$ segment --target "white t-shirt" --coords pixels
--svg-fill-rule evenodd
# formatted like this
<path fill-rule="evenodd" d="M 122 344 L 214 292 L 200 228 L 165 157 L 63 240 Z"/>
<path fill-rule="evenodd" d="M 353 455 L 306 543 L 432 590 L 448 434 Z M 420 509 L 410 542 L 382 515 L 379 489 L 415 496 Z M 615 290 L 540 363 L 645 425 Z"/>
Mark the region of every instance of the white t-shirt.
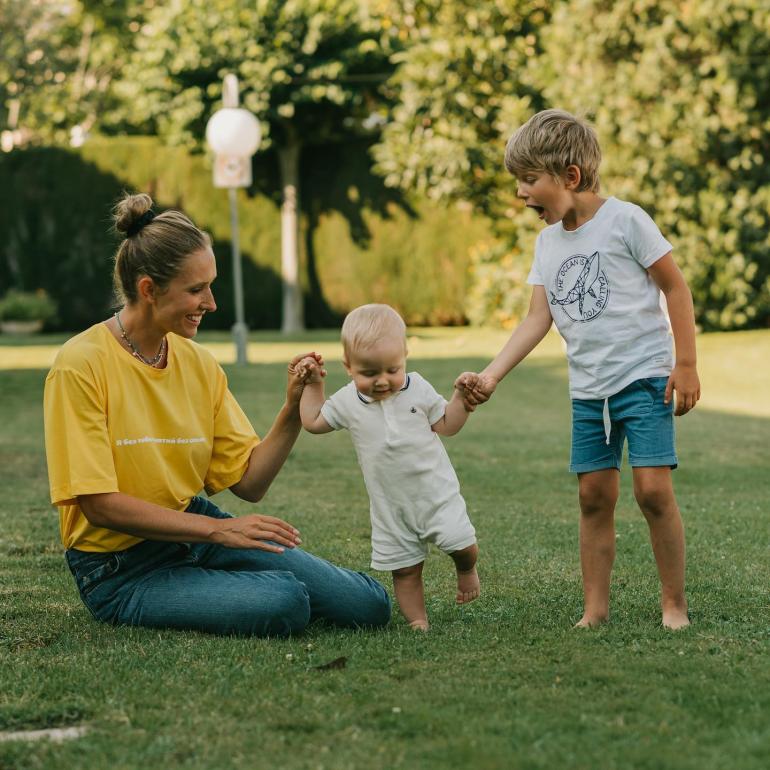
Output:
<path fill-rule="evenodd" d="M 578 399 L 603 399 L 615 394 L 634 381 L 642 378 L 669 375 L 673 365 L 672 343 L 667 319 L 660 303 L 660 291 L 646 269 L 673 249 L 651 218 L 639 206 L 610 197 L 592 218 L 574 231 L 565 230 L 561 222 L 546 227 L 537 238 L 534 263 L 527 280 L 529 284 L 544 286 L 553 319 L 567 346 L 571 397 Z"/>

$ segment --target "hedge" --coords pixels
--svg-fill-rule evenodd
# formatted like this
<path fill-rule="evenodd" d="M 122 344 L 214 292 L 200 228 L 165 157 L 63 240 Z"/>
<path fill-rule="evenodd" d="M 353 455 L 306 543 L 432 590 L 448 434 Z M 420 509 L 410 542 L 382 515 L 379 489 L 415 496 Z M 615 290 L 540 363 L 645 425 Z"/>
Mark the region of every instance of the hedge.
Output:
<path fill-rule="evenodd" d="M 95 138 L 79 149 L 44 147 L 19 150 L 0 156 L 0 244 L 0 295 L 10 288 L 47 291 L 59 304 L 58 329 L 79 330 L 106 317 L 114 305 L 111 288 L 112 257 L 119 240 L 111 230 L 110 209 L 123 190 L 150 192 L 159 209 L 180 208 L 213 236 L 219 273 L 215 291 L 219 309 L 208 324 L 209 328 L 228 328 L 233 322 L 229 215 L 226 192 L 212 188 L 209 158 L 164 145 L 152 137 Z M 488 235 L 487 223 L 461 207 L 446 207 L 423 200 L 406 200 L 371 173 L 367 144 L 362 143 L 306 152 L 302 159 L 300 258 L 308 327 L 333 326 L 350 308 L 367 301 L 389 302 L 401 311 L 410 324 L 464 323 L 470 247 Z M 268 152 L 254 159 L 255 186 L 238 194 L 247 324 L 252 328 L 280 327 L 280 219 L 277 163 Z"/>

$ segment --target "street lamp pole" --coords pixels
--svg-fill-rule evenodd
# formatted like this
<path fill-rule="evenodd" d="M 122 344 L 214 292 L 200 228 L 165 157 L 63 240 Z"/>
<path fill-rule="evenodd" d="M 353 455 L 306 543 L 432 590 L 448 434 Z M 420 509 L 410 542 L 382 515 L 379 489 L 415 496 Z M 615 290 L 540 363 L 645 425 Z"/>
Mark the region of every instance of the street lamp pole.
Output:
<path fill-rule="evenodd" d="M 247 342 L 248 328 L 245 322 L 242 271 L 239 237 L 237 202 L 237 188 L 250 186 L 252 181 L 251 168 L 251 157 L 259 145 L 261 136 L 258 122 L 252 113 L 238 106 L 238 81 L 235 75 L 229 74 L 224 77 L 223 90 L 223 100 L 224 108 L 216 112 L 209 121 L 206 128 L 206 138 L 215 155 L 214 172 L 214 187 L 227 188 L 230 211 L 234 296 L 235 302 L 235 322 L 232 329 L 236 350 L 236 360 L 238 364 L 247 364 Z"/>
<path fill-rule="evenodd" d="M 232 329 L 236 350 L 236 361 L 239 365 L 248 363 L 247 352 L 247 345 L 248 327 L 245 322 L 243 288 L 242 267 L 240 251 L 236 187 L 229 187 L 228 192 L 230 210 L 233 280 L 235 307 L 235 322 Z"/>

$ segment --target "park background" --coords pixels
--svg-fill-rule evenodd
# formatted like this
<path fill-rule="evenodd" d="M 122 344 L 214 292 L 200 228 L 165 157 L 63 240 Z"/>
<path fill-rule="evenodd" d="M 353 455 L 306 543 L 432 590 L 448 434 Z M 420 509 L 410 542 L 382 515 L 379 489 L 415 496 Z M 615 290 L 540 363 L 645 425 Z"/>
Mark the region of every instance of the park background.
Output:
<path fill-rule="evenodd" d="M 770 350 L 770 18 L 766 0 L 647 1 L 389 0 L 187 0 L 0 0 L 0 292 L 44 292 L 57 304 L 43 335 L 0 338 L 0 768 L 274 767 L 299 768 L 554 768 L 765 768 L 770 760 L 769 577 L 767 526 Z M 688 534 L 692 628 L 676 636 L 660 629 L 654 561 L 624 470 L 611 624 L 580 636 L 570 629 L 580 610 L 576 493 L 568 473 L 569 413 L 562 345 L 552 335 L 448 446 L 480 537 L 485 598 L 461 611 L 452 605 L 451 570 L 436 552 L 426 564 L 431 635 L 416 639 L 396 616 L 391 631 L 373 636 L 316 629 L 296 640 L 264 642 L 103 627 L 91 622 L 66 570 L 47 493 L 41 406 L 44 373 L 61 341 L 112 311 L 110 208 L 123 189 L 151 192 L 158 208 L 181 208 L 212 234 L 219 259 L 218 309 L 199 338 L 224 362 L 233 390 L 262 434 L 279 405 L 285 360 L 298 349 L 321 348 L 330 360 L 330 388 L 343 382 L 336 328 L 347 309 L 366 301 L 390 302 L 408 319 L 411 363 L 447 394 L 458 371 L 483 367 L 527 305 L 526 276 L 539 224 L 523 209 L 501 161 L 507 135 L 534 112 L 553 105 L 584 114 L 594 123 L 603 146 L 602 191 L 640 204 L 658 221 L 694 293 L 704 400 L 677 427 L 682 466 L 675 476 Z M 261 509 L 298 525 L 310 550 L 359 569 L 368 569 L 367 501 L 347 436 L 303 437 Z M 254 184 L 238 196 L 251 367 L 231 366 L 233 306 L 227 198 L 211 184 L 211 163 L 203 138 L 206 121 L 221 104 L 222 76 L 238 74 L 243 105 L 259 117 L 264 138 L 253 161 Z M 281 218 L 295 193 L 303 332 L 280 334 L 282 322 Z M 24 740 L 30 730 L 83 726 L 88 732 L 68 743 Z M 249 506 L 224 496 L 219 503 L 240 514 Z M 317 668 L 343 656 L 344 669 Z"/>
<path fill-rule="evenodd" d="M 307 327 L 332 327 L 348 309 L 369 300 L 391 302 L 411 324 L 512 324 L 527 304 L 526 276 L 539 223 L 526 215 L 502 163 L 505 140 L 533 112 L 553 105 L 584 114 L 595 123 L 603 148 L 602 191 L 643 205 L 670 240 L 694 295 L 698 324 L 705 330 L 765 328 L 770 321 L 770 176 L 768 172 L 770 109 L 770 16 L 765 0 L 662 0 L 546 2 L 542 0 L 355 0 L 192 0 L 164 3 L 152 0 L 1 0 L 0 119 L 3 151 L 0 155 L 0 290 L 47 291 L 59 305 L 47 328 L 76 331 L 103 318 L 112 305 L 108 264 L 117 242 L 109 230 L 109 209 L 122 189 L 149 191 L 160 208 L 179 207 L 213 235 L 220 258 L 219 312 L 206 322 L 224 329 L 232 323 L 231 265 L 227 256 L 230 233 L 226 195 L 213 189 L 204 138 L 205 123 L 220 106 L 223 74 L 238 75 L 243 105 L 260 119 L 264 138 L 254 161 L 254 184 L 239 198 L 245 268 L 246 320 L 252 328 L 277 328 L 281 322 L 281 206 L 297 192 L 298 270 Z"/>

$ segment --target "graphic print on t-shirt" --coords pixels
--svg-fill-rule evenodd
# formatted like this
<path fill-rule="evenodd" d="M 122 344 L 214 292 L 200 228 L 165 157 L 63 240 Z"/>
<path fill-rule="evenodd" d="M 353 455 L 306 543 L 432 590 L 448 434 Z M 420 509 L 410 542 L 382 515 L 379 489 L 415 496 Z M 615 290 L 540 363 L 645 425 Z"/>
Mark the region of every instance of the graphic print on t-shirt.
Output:
<path fill-rule="evenodd" d="M 609 284 L 606 276 L 601 267 L 599 251 L 595 251 L 592 255 L 572 255 L 561 264 L 554 279 L 550 305 L 560 305 L 568 317 L 575 321 L 590 321 L 600 315 L 607 305 L 609 298 Z"/>

